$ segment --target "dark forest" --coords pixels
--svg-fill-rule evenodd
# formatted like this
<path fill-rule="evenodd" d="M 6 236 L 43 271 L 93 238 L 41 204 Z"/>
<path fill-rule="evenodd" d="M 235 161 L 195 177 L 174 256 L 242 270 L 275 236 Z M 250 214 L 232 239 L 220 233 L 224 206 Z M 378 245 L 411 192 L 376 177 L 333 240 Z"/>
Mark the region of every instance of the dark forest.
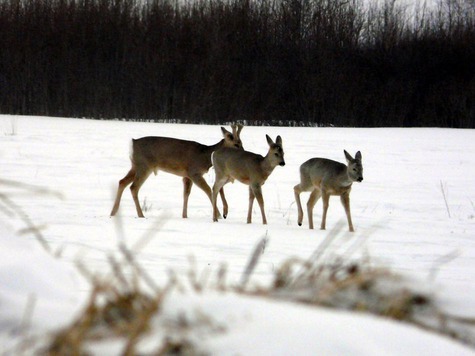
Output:
<path fill-rule="evenodd" d="M 378 5 L 368 5 L 358 0 L 206 0 L 184 1 L 160 0 L 0 0 L 0 114 L 15 114 L 217 124 L 234 121 L 254 125 L 288 125 L 374 127 L 389 126 L 475 128 L 475 3 L 470 0 L 442 0 L 433 7 L 408 8 L 390 0 Z"/>

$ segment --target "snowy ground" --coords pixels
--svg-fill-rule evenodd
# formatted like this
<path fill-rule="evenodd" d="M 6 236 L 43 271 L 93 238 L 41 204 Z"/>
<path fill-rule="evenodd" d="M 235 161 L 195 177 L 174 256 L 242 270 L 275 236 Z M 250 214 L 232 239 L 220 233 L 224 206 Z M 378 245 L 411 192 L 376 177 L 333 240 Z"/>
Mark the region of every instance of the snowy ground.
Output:
<path fill-rule="evenodd" d="M 128 172 L 130 139 L 149 135 L 175 137 L 213 144 L 222 138 L 219 126 L 204 126 L 100 121 L 40 117 L 0 116 L 0 194 L 7 194 L 42 231 L 51 249 L 62 257 L 54 260 L 46 253 L 32 234 L 16 234 L 25 225 L 20 219 L 12 217 L 4 207 L 0 211 L 0 344 L 8 345 L 7 340 L 22 333 L 26 323 L 43 332 L 71 320 L 87 294 L 88 286 L 73 266 L 79 260 L 92 271 L 103 272 L 108 270 L 107 256 L 115 252 L 120 239 L 136 252 L 140 263 L 159 284 L 167 282 L 170 269 L 182 276 L 196 260 L 195 270 L 215 274 L 223 263 L 227 266 L 229 284 L 238 283 L 255 245 L 266 235 L 268 242 L 252 279 L 253 284 L 269 284 L 276 268 L 289 257 L 308 258 L 341 220 L 344 228 L 337 232 L 330 248 L 351 258 L 365 255 L 373 263 L 420 280 L 425 289 L 431 289 L 446 313 L 475 318 L 475 131 L 440 129 L 377 129 L 244 127 L 241 136 L 245 148 L 264 155 L 268 149 L 264 134 L 283 137 L 286 166 L 276 168 L 263 188 L 268 225 L 262 226 L 257 203 L 254 208 L 253 225 L 246 224 L 248 191 L 246 186 L 236 183 L 224 186 L 231 210 L 227 219 L 212 224 L 210 203 L 202 191 L 194 187 L 191 194 L 187 219 L 181 219 L 182 187 L 181 178 L 164 173 L 150 177 L 140 192 L 141 201 L 146 201 L 146 219 L 137 219 L 130 192 L 125 190 L 118 218 L 109 218 L 118 180 Z M 197 310 L 212 311 L 218 321 L 227 325 L 227 331 L 218 337 L 203 337 L 206 346 L 215 354 L 358 354 L 362 355 L 401 354 L 453 355 L 475 354 L 472 350 L 445 338 L 405 325 L 372 317 L 210 292 L 204 295 L 175 295 L 165 302 L 164 313 L 191 313 Z M 351 197 L 355 233 L 347 233 L 343 210 L 337 197 L 331 199 L 326 231 L 309 230 L 306 215 L 302 227 L 298 227 L 293 187 L 299 180 L 298 167 L 309 158 L 319 156 L 344 162 L 343 148 L 352 153 L 362 150 L 365 181 L 353 185 Z M 21 188 L 6 185 L 6 180 L 46 187 L 62 194 L 62 200 L 57 195 L 26 192 Z M 315 207 L 315 225 L 320 225 L 321 205 Z M 214 174 L 212 168 L 205 178 L 212 185 Z M 308 194 L 302 194 L 304 205 Z"/>

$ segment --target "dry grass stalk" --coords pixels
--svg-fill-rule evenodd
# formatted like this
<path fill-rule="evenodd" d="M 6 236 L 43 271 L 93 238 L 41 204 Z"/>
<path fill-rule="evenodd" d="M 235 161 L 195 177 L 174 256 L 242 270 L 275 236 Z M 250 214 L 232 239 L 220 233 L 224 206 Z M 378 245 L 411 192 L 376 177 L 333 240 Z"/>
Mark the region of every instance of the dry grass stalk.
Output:
<path fill-rule="evenodd" d="M 264 236 L 256 246 L 243 273 L 240 284 L 233 288 L 226 284 L 227 267 L 223 263 L 218 270 L 216 288 L 220 290 L 232 290 L 242 293 L 327 307 L 365 312 L 411 323 L 456 339 L 475 346 L 475 336 L 473 332 L 475 320 L 447 315 L 440 311 L 432 297 L 414 290 L 408 286 L 403 278 L 382 268 L 374 268 L 365 260 L 351 262 L 350 256 L 328 258 L 331 244 L 336 240 L 343 224 L 339 222 L 308 260 L 295 258 L 286 260 L 275 273 L 273 285 L 267 289 L 259 288 L 257 292 L 248 290 L 249 281 L 256 268 L 268 242 L 268 237 Z M 85 355 L 89 344 L 95 341 L 103 341 L 112 338 L 121 338 L 124 346 L 122 355 L 136 355 L 138 342 L 151 331 L 151 319 L 158 314 L 163 298 L 172 287 L 185 291 L 175 274 L 171 275 L 167 286 L 161 289 L 137 262 L 134 254 L 148 244 L 152 235 L 150 230 L 134 247 L 133 252 L 125 246 L 121 226 L 118 226 L 119 249 L 124 260 L 108 257 L 113 275 L 101 278 L 90 272 L 82 263 L 77 266 L 91 286 L 91 293 L 85 309 L 72 324 L 52 336 L 50 343 L 41 351 L 49 355 Z M 195 343 L 187 337 L 190 330 L 203 328 L 218 332 L 225 332 L 225 326 L 215 324 L 209 316 L 204 315 L 196 321 L 178 320 L 170 329 L 172 337 L 164 335 L 164 341 L 155 353 L 159 355 L 182 354 L 202 354 Z M 213 288 L 209 282 L 209 270 L 198 274 L 196 261 L 192 259 L 188 279 L 194 293 Z M 0 192 L 0 202 L 4 203 L 0 208 L 21 217 L 40 242 L 44 241 L 44 247 L 49 251 L 46 241 L 25 214 L 4 194 Z M 145 293 L 142 286 L 147 286 L 153 293 Z M 132 271 L 131 276 L 126 274 L 126 267 Z M 354 246 L 348 250 L 354 252 Z"/>
<path fill-rule="evenodd" d="M 0 191 L 0 211 L 10 218 L 17 217 L 26 225 L 26 228 L 20 230 L 20 234 L 29 233 L 33 234 L 43 248 L 50 254 L 54 255 L 49 245 L 41 232 L 42 227 L 35 225 L 26 212 L 10 198 L 11 194 Z M 19 190 L 28 194 L 43 195 L 53 196 L 59 199 L 63 198 L 62 194 L 59 193 L 50 189 L 6 179 L 0 179 L 0 185 L 3 188 L 10 188 Z M 18 195 L 18 192 L 14 193 Z"/>
<path fill-rule="evenodd" d="M 267 297 L 286 300 L 313 305 L 368 313 L 409 323 L 439 334 L 448 336 L 471 346 L 475 346 L 475 320 L 448 315 L 439 308 L 435 297 L 419 290 L 404 277 L 391 272 L 387 269 L 371 267 L 367 261 L 342 262 L 345 260 L 335 258 L 331 261 L 326 262 L 322 259 L 321 264 L 314 260 L 288 259 L 275 273 L 273 285 L 264 293 Z M 321 258 L 324 254 L 317 254 Z"/>
<path fill-rule="evenodd" d="M 125 261 L 121 261 L 109 256 L 109 261 L 113 275 L 111 276 L 99 277 L 90 272 L 83 264 L 77 264 L 78 269 L 89 282 L 92 287 L 90 297 L 84 310 L 70 326 L 63 329 L 53 335 L 48 346 L 44 349 L 44 353 L 50 355 L 71 354 L 78 355 L 87 354 L 87 345 L 95 341 L 103 341 L 113 338 L 120 338 L 124 344 L 123 355 L 136 355 L 136 347 L 141 338 L 149 333 L 151 319 L 158 314 L 162 300 L 172 285 L 160 289 L 150 281 L 151 279 L 136 262 L 131 252 L 124 246 L 119 246 Z M 141 281 L 155 292 L 145 293 Z M 127 276 L 126 268 L 131 268 L 133 272 L 131 276 Z"/>
<path fill-rule="evenodd" d="M 21 230 L 24 232 L 32 233 L 46 252 L 53 254 L 53 253 L 49 245 L 41 232 L 41 229 L 32 222 L 32 221 L 22 208 L 13 202 L 6 194 L 0 193 L 0 200 L 4 205 L 1 209 L 6 212 L 9 217 L 17 216 L 24 222 L 27 228 Z"/>
<path fill-rule="evenodd" d="M 240 284 L 238 288 L 239 290 L 243 291 L 247 285 L 251 276 L 255 269 L 258 264 L 260 257 L 264 252 L 268 242 L 268 238 L 267 234 L 259 241 L 254 250 L 242 275 Z"/>
<path fill-rule="evenodd" d="M 166 291 L 154 296 L 150 296 L 136 289 L 116 287 L 111 283 L 105 281 L 101 282 L 96 278 L 86 307 L 77 319 L 68 327 L 53 335 L 52 340 L 45 351 L 46 354 L 54 355 L 65 354 L 75 354 L 79 355 L 87 353 L 86 349 L 87 343 L 94 341 L 102 341 L 109 338 L 118 337 L 125 341 L 123 355 L 133 355 L 138 341 L 149 331 L 151 318 L 156 315 Z"/>

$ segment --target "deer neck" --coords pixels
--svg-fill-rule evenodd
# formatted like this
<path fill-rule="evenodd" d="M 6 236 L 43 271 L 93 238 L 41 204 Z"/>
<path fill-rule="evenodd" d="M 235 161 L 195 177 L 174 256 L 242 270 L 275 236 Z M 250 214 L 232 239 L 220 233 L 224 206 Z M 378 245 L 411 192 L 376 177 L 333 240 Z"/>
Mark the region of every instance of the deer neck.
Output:
<path fill-rule="evenodd" d="M 271 161 L 269 155 L 266 155 L 261 162 L 261 165 L 260 163 L 263 172 L 266 176 L 266 178 L 270 175 L 276 166 L 276 164 Z"/>
<path fill-rule="evenodd" d="M 343 188 L 348 188 L 352 186 L 353 181 L 350 177 L 347 171 L 346 173 L 343 177 L 343 178 L 340 182 L 340 186 Z"/>
<path fill-rule="evenodd" d="M 225 141 L 223 138 L 222 140 L 215 144 L 210 146 L 206 146 L 207 150 L 209 153 L 210 154 L 215 151 L 223 147 L 224 147 Z"/>

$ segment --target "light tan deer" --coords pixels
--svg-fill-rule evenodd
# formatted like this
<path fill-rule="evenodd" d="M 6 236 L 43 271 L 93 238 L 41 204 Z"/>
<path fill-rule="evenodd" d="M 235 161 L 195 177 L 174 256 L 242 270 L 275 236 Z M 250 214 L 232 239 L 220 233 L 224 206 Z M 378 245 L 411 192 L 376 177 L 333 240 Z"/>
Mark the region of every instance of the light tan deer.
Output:
<path fill-rule="evenodd" d="M 269 147 L 269 151 L 265 157 L 251 152 L 229 148 L 221 148 L 213 153 L 212 158 L 214 168 L 216 176 L 212 191 L 213 215 L 213 221 L 218 221 L 219 212 L 217 208 L 217 195 L 219 190 L 227 183 L 236 179 L 242 183 L 249 185 L 249 206 L 248 210 L 247 223 L 252 223 L 252 209 L 254 198 L 258 201 L 261 211 L 263 224 L 267 224 L 261 187 L 277 165 L 285 166 L 284 154 L 281 137 L 277 136 L 275 144 L 267 134 L 266 136 Z"/>
<path fill-rule="evenodd" d="M 322 216 L 321 229 L 325 231 L 326 225 L 326 217 L 329 204 L 329 199 L 331 195 L 340 196 L 341 202 L 345 210 L 349 227 L 349 231 L 353 232 L 354 229 L 351 217 L 349 197 L 353 181 L 361 182 L 363 178 L 362 156 L 360 151 L 357 152 L 354 159 L 346 150 L 344 152 L 348 165 L 324 158 L 313 158 L 307 161 L 300 166 L 300 178 L 301 182 L 294 187 L 294 192 L 298 210 L 298 225 L 302 226 L 303 212 L 300 197 L 300 192 L 311 192 L 307 205 L 307 210 L 310 230 L 314 228 L 313 221 L 313 208 L 320 197 L 322 197 L 323 203 L 323 212 Z"/>
<path fill-rule="evenodd" d="M 111 212 L 111 216 L 115 215 L 118 211 L 123 191 L 131 182 L 131 192 L 136 208 L 139 217 L 144 217 L 138 198 L 140 188 L 153 171 L 156 175 L 159 170 L 183 177 L 183 189 L 184 187 L 182 217 L 187 219 L 187 210 L 188 200 L 193 183 L 203 190 L 211 202 L 212 198 L 211 189 L 203 177 L 212 165 L 211 154 L 216 150 L 223 147 L 235 147 L 235 149 L 243 149 L 242 143 L 240 139 L 240 133 L 243 127 L 242 125 L 232 125 L 233 134 L 221 126 L 224 139 L 214 145 L 208 146 L 196 142 L 166 137 L 145 137 L 132 140 L 132 146 L 131 159 L 132 167 L 125 177 L 120 180 L 114 205 Z M 226 216 L 228 208 L 223 189 L 220 192 L 224 208 L 223 214 Z"/>

